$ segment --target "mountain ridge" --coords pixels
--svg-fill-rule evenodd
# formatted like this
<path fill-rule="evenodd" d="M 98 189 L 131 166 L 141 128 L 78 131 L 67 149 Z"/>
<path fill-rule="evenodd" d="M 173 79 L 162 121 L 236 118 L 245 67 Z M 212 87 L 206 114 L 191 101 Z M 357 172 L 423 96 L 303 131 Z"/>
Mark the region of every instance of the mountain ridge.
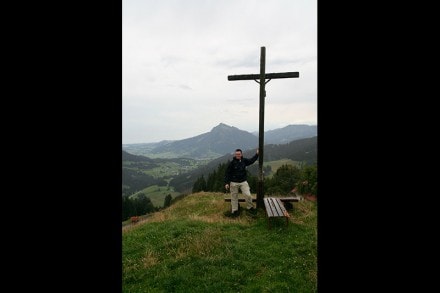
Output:
<path fill-rule="evenodd" d="M 129 153 L 137 155 L 143 155 L 152 158 L 181 158 L 185 157 L 199 159 L 214 159 L 230 153 L 236 148 L 240 148 L 244 151 L 258 147 L 258 136 L 254 134 L 224 123 L 220 123 L 208 132 L 192 137 L 180 140 L 169 140 L 156 143 L 136 144 L 124 144 L 122 149 Z M 296 124 L 277 129 L 267 131 L 264 135 L 264 144 L 284 144 L 295 140 L 317 136 L 317 125 Z"/>

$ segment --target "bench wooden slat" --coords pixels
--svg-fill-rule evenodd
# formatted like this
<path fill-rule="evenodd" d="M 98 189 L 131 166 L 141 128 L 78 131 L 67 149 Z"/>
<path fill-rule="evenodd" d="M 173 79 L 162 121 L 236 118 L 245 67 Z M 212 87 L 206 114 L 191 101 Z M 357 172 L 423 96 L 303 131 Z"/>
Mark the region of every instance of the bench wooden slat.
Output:
<path fill-rule="evenodd" d="M 301 200 L 297 197 L 279 197 L 278 200 L 279 198 L 281 202 L 298 202 Z M 231 198 L 230 197 L 228 198 L 224 198 L 224 201 L 227 202 L 231 202 Z M 245 202 L 245 199 L 243 198 L 239 198 L 238 201 L 241 202 Z M 255 202 L 258 200 L 256 198 L 252 198 L 252 201 Z"/>
<path fill-rule="evenodd" d="M 274 215 L 271 208 L 269 201 L 267 198 L 264 198 L 264 202 L 266 210 L 268 217 L 274 217 Z"/>
<path fill-rule="evenodd" d="M 283 202 L 299 202 L 300 200 L 300 198 L 298 197 L 279 197 L 278 199 Z"/>
<path fill-rule="evenodd" d="M 269 199 L 270 203 L 270 204 L 273 210 L 273 212 L 276 217 L 280 217 L 284 215 L 283 214 L 280 208 L 279 204 L 276 199 L 272 198 Z"/>
<path fill-rule="evenodd" d="M 288 219 L 290 216 L 286 209 L 285 209 L 284 205 L 280 199 L 278 198 L 268 197 L 263 199 L 265 205 L 267 217 L 268 217 L 269 229 L 270 227 L 270 218 L 275 217 L 285 217 L 286 219 L 286 224 L 288 224 Z"/>
<path fill-rule="evenodd" d="M 273 198 L 269 197 L 270 198 L 264 198 L 264 201 L 265 207 L 269 217 L 286 217 L 290 216 L 284 206 L 282 202 L 277 198 Z"/>
<path fill-rule="evenodd" d="M 274 201 L 276 204 L 277 209 L 279 214 L 279 216 L 284 216 L 283 209 L 284 209 L 283 205 L 279 199 L 275 199 Z"/>
<path fill-rule="evenodd" d="M 290 217 L 290 216 L 286 209 L 285 208 L 283 203 L 279 200 L 278 199 L 278 203 L 282 213 L 285 217 Z"/>

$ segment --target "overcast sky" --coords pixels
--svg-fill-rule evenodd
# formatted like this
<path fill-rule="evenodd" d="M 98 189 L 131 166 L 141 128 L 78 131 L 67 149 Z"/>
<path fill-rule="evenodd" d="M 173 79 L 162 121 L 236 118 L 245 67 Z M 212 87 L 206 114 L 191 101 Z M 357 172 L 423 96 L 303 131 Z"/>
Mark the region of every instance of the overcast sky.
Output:
<path fill-rule="evenodd" d="M 287 72 L 299 72 L 299 78 L 273 79 L 266 84 L 265 115 L 264 125 L 266 131 L 294 124 L 317 125 L 317 0 L 123 0 L 123 31 L 122 116 L 123 144 L 154 142 L 185 139 L 208 132 L 220 122 L 250 132 L 259 131 L 259 84 L 252 80 L 228 81 L 227 75 L 260 74 L 260 47 L 266 47 L 266 73 Z"/>

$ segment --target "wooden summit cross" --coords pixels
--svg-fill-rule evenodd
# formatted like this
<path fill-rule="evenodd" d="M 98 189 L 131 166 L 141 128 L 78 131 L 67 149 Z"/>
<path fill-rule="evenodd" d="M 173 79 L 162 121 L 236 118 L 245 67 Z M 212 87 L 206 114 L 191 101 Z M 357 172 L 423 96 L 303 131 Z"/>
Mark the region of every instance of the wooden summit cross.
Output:
<path fill-rule="evenodd" d="M 261 47 L 260 62 L 260 74 L 234 75 L 229 75 L 228 78 L 229 81 L 242 80 L 254 80 L 260 84 L 260 90 L 259 123 L 259 171 L 257 191 L 257 208 L 262 207 L 263 209 L 264 205 L 263 199 L 264 197 L 263 186 L 263 167 L 264 145 L 264 97 L 266 96 L 265 85 L 267 83 L 272 79 L 287 78 L 299 78 L 299 72 L 268 73 L 265 73 L 265 47 Z"/>

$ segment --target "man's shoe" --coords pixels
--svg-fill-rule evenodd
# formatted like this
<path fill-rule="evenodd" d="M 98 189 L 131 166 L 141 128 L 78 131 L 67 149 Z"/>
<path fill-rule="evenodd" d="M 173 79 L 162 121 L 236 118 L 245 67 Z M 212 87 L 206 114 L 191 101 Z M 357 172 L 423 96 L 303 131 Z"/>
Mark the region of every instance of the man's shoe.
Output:
<path fill-rule="evenodd" d="M 229 211 L 225 211 L 224 214 L 223 212 L 224 216 L 229 217 L 233 216 L 232 215 L 231 211 L 227 210 Z"/>
<path fill-rule="evenodd" d="M 235 211 L 232 213 L 231 211 L 228 211 L 224 212 L 224 214 L 227 218 L 228 217 L 234 218 L 239 216 L 240 212 L 239 211 Z"/>
<path fill-rule="evenodd" d="M 249 209 L 248 208 L 247 212 L 252 215 L 254 216 L 257 215 L 257 209 L 256 209 L 253 207 Z"/>

